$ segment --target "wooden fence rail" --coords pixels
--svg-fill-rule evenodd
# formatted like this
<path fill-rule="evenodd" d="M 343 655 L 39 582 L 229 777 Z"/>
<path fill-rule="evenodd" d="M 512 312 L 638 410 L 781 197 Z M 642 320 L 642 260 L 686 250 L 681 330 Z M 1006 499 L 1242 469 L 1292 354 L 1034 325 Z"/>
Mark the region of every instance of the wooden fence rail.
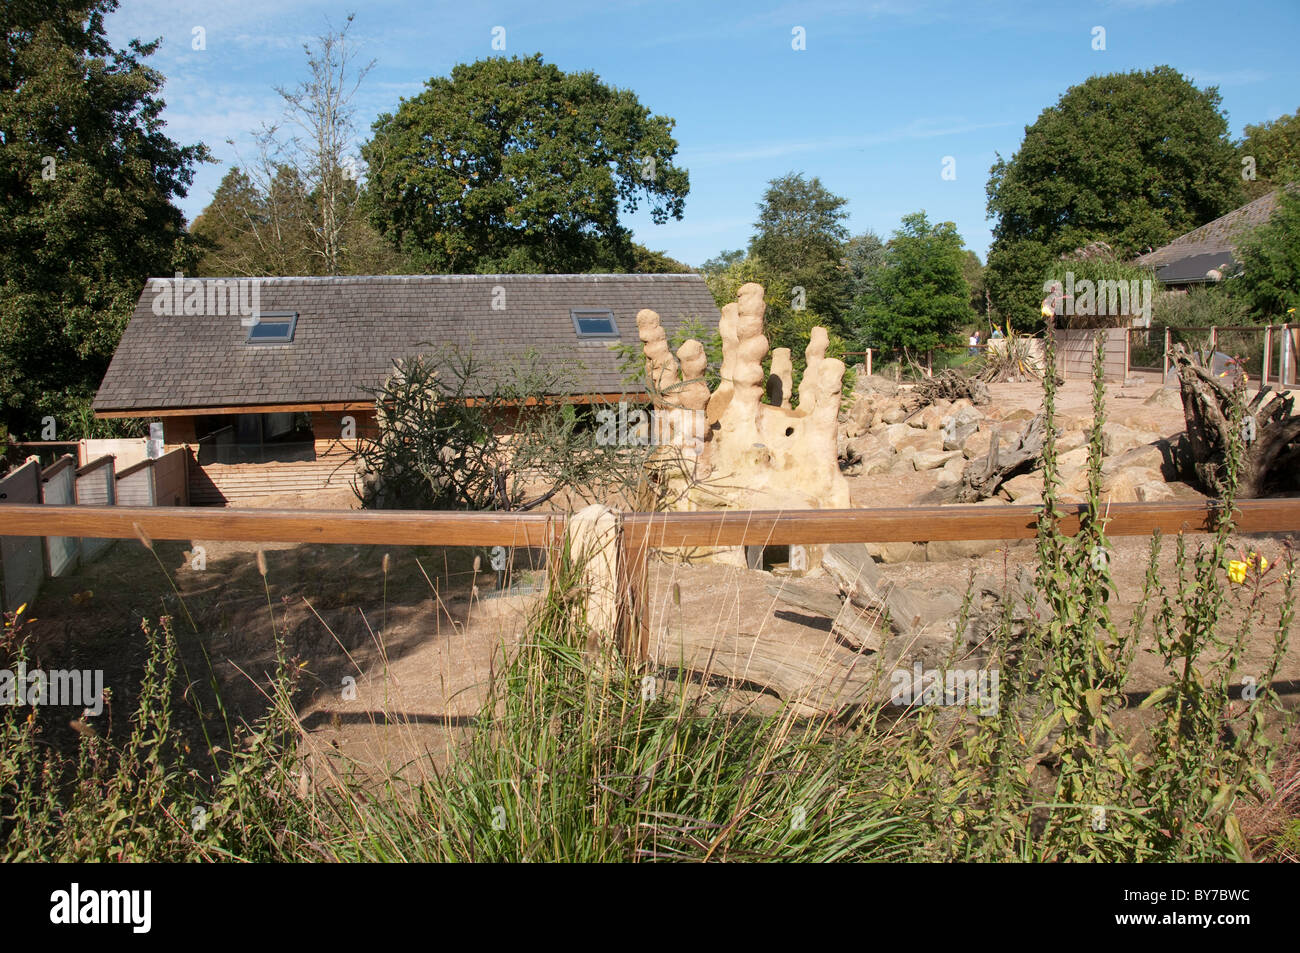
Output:
<path fill-rule="evenodd" d="M 11 504 L 0 510 L 0 536 L 46 536 L 52 534 L 109 538 L 135 538 L 138 525 L 151 539 L 339 543 L 405 546 L 546 546 L 563 535 L 563 514 L 484 512 L 231 509 L 33 505 Z M 623 514 L 623 533 L 633 541 L 650 547 L 813 544 L 840 542 L 907 542 L 1031 538 L 1036 535 L 1038 506 L 954 505 L 828 510 L 715 511 Z M 1103 508 L 1110 536 L 1148 535 L 1154 532 L 1206 532 L 1219 506 L 1212 502 L 1116 503 Z M 1238 501 L 1235 516 L 1238 532 L 1300 532 L 1300 498 Z M 1059 504 L 1064 532 L 1076 532 L 1087 504 Z"/>
<path fill-rule="evenodd" d="M 0 534 L 5 537 L 58 536 L 130 539 L 144 534 L 154 540 L 216 540 L 250 542 L 342 543 L 400 546 L 471 546 L 548 547 L 563 538 L 564 514 L 422 511 L 324 511 L 8 504 L 0 508 Z M 650 642 L 646 602 L 648 550 L 670 547 L 756 546 L 848 542 L 917 542 L 941 540 L 1027 539 L 1036 536 L 1039 507 L 965 505 L 833 510 L 623 513 L 618 532 L 619 638 L 628 654 L 645 659 Z M 1108 536 L 1209 531 L 1222 507 L 1213 502 L 1117 503 L 1104 508 Z M 1248 533 L 1300 532 L 1300 498 L 1238 501 L 1234 514 L 1237 531 Z M 1089 509 L 1087 504 L 1063 504 L 1062 530 L 1074 534 Z"/>

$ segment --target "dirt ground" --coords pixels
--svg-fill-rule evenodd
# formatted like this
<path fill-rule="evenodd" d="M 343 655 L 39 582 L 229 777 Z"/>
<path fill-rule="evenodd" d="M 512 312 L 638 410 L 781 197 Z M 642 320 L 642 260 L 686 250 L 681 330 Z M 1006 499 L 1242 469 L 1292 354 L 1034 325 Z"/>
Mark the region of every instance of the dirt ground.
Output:
<path fill-rule="evenodd" d="M 136 540 L 115 543 L 101 559 L 65 578 L 50 580 L 29 613 L 39 662 L 47 667 L 103 668 L 117 713 L 101 718 L 115 735 L 125 731 L 144 657 L 143 621 L 168 616 L 179 638 L 192 691 L 202 696 L 208 677 L 204 649 L 228 707 L 240 717 L 254 718 L 265 708 L 264 681 L 274 662 L 274 633 L 280 632 L 300 674 L 298 709 L 313 749 L 344 754 L 366 770 L 401 770 L 428 754 L 440 764 L 469 727 L 506 648 L 519 636 L 542 576 L 528 568 L 529 553 L 516 553 L 518 571 L 505 581 L 489 568 L 487 550 L 264 543 L 267 577 L 259 573 L 255 545 L 224 542 L 157 543 L 152 553 Z M 786 605 L 770 593 L 771 572 L 657 561 L 651 566 L 651 630 L 656 654 L 664 663 L 686 629 L 698 637 L 742 633 L 819 653 L 845 653 L 831 633 L 829 620 Z M 969 558 L 881 565 L 886 581 L 922 594 L 944 588 L 963 593 L 973 573 L 1003 578 L 1034 562 L 1031 544 Z M 1113 387 L 1106 400 L 1110 420 L 1140 419 L 1142 429 L 1172 436 L 1183 428 L 1177 400 L 1145 404 L 1155 386 Z M 853 503 L 863 507 L 913 504 L 934 489 L 936 471 L 849 478 Z M 1116 539 L 1111 564 L 1119 598 L 1111 617 L 1125 624 L 1144 577 L 1150 539 Z M 1032 384 L 998 384 L 994 404 L 1004 416 L 1019 408 L 1038 410 L 1042 389 Z M 266 497 L 257 504 L 278 509 L 355 506 L 349 494 Z M 1070 381 L 1058 396 L 1058 414 L 1090 416 L 1090 384 Z M 1261 669 L 1273 637 L 1271 626 L 1257 623 L 1249 634 L 1243 672 Z M 1162 662 L 1149 652 L 1139 652 L 1130 689 L 1140 695 L 1162 680 Z M 1300 650 L 1291 648 L 1277 685 L 1291 704 L 1300 698 Z M 1256 550 L 1275 564 L 1292 538 L 1264 536 L 1238 540 L 1240 550 Z M 47 713 L 51 740 L 72 737 L 65 713 Z M 1173 586 L 1174 540 L 1167 540 L 1160 561 L 1162 582 Z M 1280 585 L 1265 594 L 1265 620 L 1276 620 Z M 1245 590 L 1234 587 L 1226 617 L 1239 617 Z M 835 585 L 823 575 L 800 581 L 833 594 Z M 201 736 L 197 717 L 186 716 L 185 728 L 196 741 Z M 203 548 L 207 566 L 193 568 L 198 546 Z M 1178 496 L 1198 496 L 1192 487 L 1177 487 Z"/>

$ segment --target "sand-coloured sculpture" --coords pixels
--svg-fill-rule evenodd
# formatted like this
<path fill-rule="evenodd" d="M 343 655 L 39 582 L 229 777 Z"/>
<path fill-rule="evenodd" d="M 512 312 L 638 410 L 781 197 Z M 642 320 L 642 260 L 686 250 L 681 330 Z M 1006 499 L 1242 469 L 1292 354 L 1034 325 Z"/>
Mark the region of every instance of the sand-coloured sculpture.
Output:
<path fill-rule="evenodd" d="M 770 374 L 763 369 L 770 345 L 763 331 L 764 295 L 762 286 L 751 282 L 740 287 L 736 301 L 722 308 L 719 330 L 723 347 L 720 384 L 711 396 L 703 379 L 707 362 L 702 344 L 689 339 L 672 355 L 657 313 L 645 308 L 637 316 L 661 446 L 650 465 L 667 507 L 680 510 L 733 509 L 781 510 L 849 507 L 849 488 L 838 466 L 837 429 L 845 364 L 825 355 L 829 340 L 825 328 L 814 328 L 806 352 L 806 368 L 798 388 L 797 406 L 791 399 L 793 370 L 789 348 L 778 348 L 772 353 Z M 731 547 L 708 555 L 744 565 L 744 554 Z M 809 546 L 800 556 L 809 570 L 818 564 L 820 553 Z M 792 552 L 792 565 L 801 559 Z"/>

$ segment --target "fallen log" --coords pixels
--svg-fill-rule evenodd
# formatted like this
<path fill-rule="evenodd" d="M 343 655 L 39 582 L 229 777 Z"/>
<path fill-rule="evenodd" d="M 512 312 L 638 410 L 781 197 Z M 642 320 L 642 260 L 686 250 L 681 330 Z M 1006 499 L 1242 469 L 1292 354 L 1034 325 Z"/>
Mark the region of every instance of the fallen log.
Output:
<path fill-rule="evenodd" d="M 958 502 L 973 503 L 993 496 L 1004 481 L 1019 474 L 1033 470 L 1041 464 L 1047 424 L 1046 416 L 1041 413 L 1029 421 L 1013 443 L 1003 450 L 1001 446 L 1001 433 L 994 433 L 988 453 L 982 461 L 973 460 L 966 465 L 956 497 Z"/>

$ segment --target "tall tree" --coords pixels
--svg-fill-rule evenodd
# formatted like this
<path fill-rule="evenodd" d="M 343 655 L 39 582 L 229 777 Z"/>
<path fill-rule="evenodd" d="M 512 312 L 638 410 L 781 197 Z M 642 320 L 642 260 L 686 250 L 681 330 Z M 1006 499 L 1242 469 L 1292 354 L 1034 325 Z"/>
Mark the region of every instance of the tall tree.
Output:
<path fill-rule="evenodd" d="M 870 230 L 851 238 L 845 246 L 844 261 L 849 281 L 850 297 L 855 301 L 870 292 L 874 286 L 880 270 L 885 265 L 886 253 L 886 243 L 874 232 Z"/>
<path fill-rule="evenodd" d="M 1246 190 L 1250 198 L 1258 198 L 1281 184 L 1300 180 L 1300 109 L 1296 113 L 1282 116 L 1275 120 L 1244 127 L 1245 136 L 1239 147 L 1243 176 L 1247 178 Z"/>
<path fill-rule="evenodd" d="M 311 272 L 334 276 L 343 272 L 347 233 L 353 217 L 359 217 L 356 163 L 350 152 L 355 134 L 353 97 L 376 61 L 358 67 L 347 37 L 355 16 L 349 15 L 342 29 L 319 35 L 314 46 L 304 44 L 309 76 L 295 88 L 275 87 L 286 105 L 286 120 L 298 130 L 285 141 L 280 141 L 274 128 L 265 133 L 307 188 L 313 209 L 311 254 L 320 259 L 319 268 Z"/>
<path fill-rule="evenodd" d="M 689 185 L 687 172 L 672 163 L 677 149 L 672 118 L 651 114 L 631 91 L 609 87 L 593 72 L 565 73 L 536 55 L 527 59 L 495 57 L 454 67 L 450 77 L 432 77 L 423 92 L 375 121 L 373 139 L 362 148 L 368 169 L 371 222 L 417 269 L 438 272 L 571 272 L 633 269 L 636 258 L 629 231 L 620 223 L 619 212 L 633 212 L 645 201 L 655 222 L 681 218 Z"/>
<path fill-rule="evenodd" d="M 320 35 L 313 45 L 304 45 L 308 76 L 296 88 L 276 87 L 286 106 L 283 123 L 256 132 L 257 156 L 245 166 L 232 168 L 191 230 L 203 240 L 206 252 L 199 266 L 203 275 L 324 275 L 385 273 L 396 269 L 397 257 L 378 238 L 361 209 L 362 184 L 360 166 L 352 149 L 355 134 L 353 97 L 374 63 L 358 66 L 347 36 L 354 18 L 349 16 L 343 29 Z"/>
<path fill-rule="evenodd" d="M 1039 277 L 1056 256 L 1094 241 L 1105 241 L 1124 257 L 1153 248 L 1238 206 L 1243 197 L 1240 169 L 1216 88 L 1200 90 L 1174 69 L 1164 65 L 1148 71 L 1096 76 L 1070 89 L 1027 128 L 1019 151 L 1008 161 L 999 157 L 993 166 L 987 188 L 989 214 L 997 219 L 987 265 L 987 280 L 994 306 L 1006 317 L 1023 326 L 1036 324 L 1042 293 Z"/>
<path fill-rule="evenodd" d="M 830 192 L 816 176 L 809 180 L 800 173 L 791 173 L 771 180 L 759 205 L 759 215 L 748 251 L 783 277 L 792 288 L 804 288 L 806 305 L 838 324 L 849 302 L 849 281 L 843 262 L 844 244 L 850 236 L 845 225 L 847 200 Z"/>
<path fill-rule="evenodd" d="M 146 279 L 191 266 L 195 256 L 174 198 L 186 195 L 196 164 L 209 158 L 204 145 L 179 146 L 165 135 L 159 95 L 164 77 L 143 62 L 159 45 L 132 40 L 126 50 L 114 50 L 105 37 L 104 17 L 118 6 L 114 0 L 8 0 L 0 10 L 4 49 L 0 59 L 0 405 L 11 432 L 28 437 L 39 436 L 42 417 L 53 416 L 60 438 L 86 435 L 89 405 Z"/>
<path fill-rule="evenodd" d="M 905 216 L 886 248 L 885 263 L 872 290 L 859 301 L 854 312 L 860 342 L 867 345 L 896 347 L 919 351 L 936 347 L 955 330 L 973 317 L 969 304 L 970 290 L 963 273 L 964 243 L 952 222 L 931 224 L 923 211 Z"/>
<path fill-rule="evenodd" d="M 1242 258 L 1242 274 L 1232 282 L 1234 298 L 1244 299 L 1254 311 L 1256 320 L 1265 323 L 1297 323 L 1296 315 L 1287 312 L 1300 307 L 1300 185 L 1282 189 L 1278 206 L 1268 222 L 1253 230 L 1243 241 L 1239 250 Z"/>

